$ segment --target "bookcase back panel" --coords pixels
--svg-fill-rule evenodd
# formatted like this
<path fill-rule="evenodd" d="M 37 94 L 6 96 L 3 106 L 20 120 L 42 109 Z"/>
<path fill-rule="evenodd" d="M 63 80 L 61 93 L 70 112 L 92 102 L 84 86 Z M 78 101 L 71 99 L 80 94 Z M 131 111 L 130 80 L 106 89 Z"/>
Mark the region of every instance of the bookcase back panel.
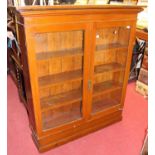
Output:
<path fill-rule="evenodd" d="M 103 47 L 107 48 L 111 47 L 124 46 L 122 45 L 126 46 L 126 45 L 128 46 L 129 39 L 130 33 L 130 28 L 132 27 L 128 26 L 123 26 L 125 27 L 117 27 L 107 28 L 101 29 L 97 29 L 96 34 L 96 44 L 97 48 L 105 48 Z"/>
<path fill-rule="evenodd" d="M 35 35 L 35 39 L 37 44 L 36 48 L 36 52 L 39 53 L 59 52 L 61 51 L 75 49 L 77 48 L 82 49 L 83 45 L 83 31 L 79 30 L 81 31 L 73 31 L 65 32 L 67 31 L 61 32 L 54 32 L 38 34 Z"/>
<path fill-rule="evenodd" d="M 116 50 L 107 50 L 105 51 L 96 51 L 95 54 L 95 59 L 94 57 L 95 61 L 95 66 L 109 63 L 112 63 L 116 61 Z"/>
<path fill-rule="evenodd" d="M 47 60 L 41 60 L 37 62 L 38 70 L 38 76 L 40 77 L 48 75 L 58 74 L 58 73 L 70 71 L 82 69 L 83 61 L 83 56 L 77 55 L 73 55 L 75 56 L 70 56 L 62 57 L 64 56 L 53 58 L 51 58 Z"/>
<path fill-rule="evenodd" d="M 45 88 L 42 88 L 38 91 L 40 91 L 39 94 L 40 94 L 40 98 L 52 96 L 60 94 L 68 91 L 80 89 L 82 90 L 82 82 L 81 80 L 78 80 L 74 81 L 70 81 L 65 83 L 59 84 Z"/>
<path fill-rule="evenodd" d="M 96 84 L 101 82 L 105 82 L 109 80 L 112 80 L 113 78 L 113 73 L 109 72 L 106 72 L 99 75 L 96 75 L 94 78 L 94 84 Z"/>
<path fill-rule="evenodd" d="M 97 47 L 99 45 L 105 45 L 114 44 L 118 42 L 118 36 L 119 32 L 118 34 L 119 28 L 117 27 L 113 27 L 115 28 L 106 28 L 97 30 L 96 35 L 97 40 L 96 38 L 96 43 Z"/>

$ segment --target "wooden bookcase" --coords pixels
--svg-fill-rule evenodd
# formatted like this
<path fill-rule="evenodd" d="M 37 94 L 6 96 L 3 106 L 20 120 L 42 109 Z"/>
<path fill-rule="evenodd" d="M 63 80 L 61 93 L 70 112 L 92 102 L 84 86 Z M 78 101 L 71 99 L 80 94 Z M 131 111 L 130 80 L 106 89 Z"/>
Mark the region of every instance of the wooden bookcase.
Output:
<path fill-rule="evenodd" d="M 130 63 L 132 54 L 132 50 L 135 38 L 135 28 L 137 15 L 142 9 L 137 6 L 115 6 L 111 5 L 95 6 L 43 6 L 11 8 L 15 13 L 17 36 L 22 52 L 21 61 L 23 66 L 23 70 L 27 100 L 27 104 L 31 130 L 32 128 L 32 136 L 37 147 L 42 152 L 82 136 L 113 123 L 122 120 L 122 113 L 129 73 Z"/>

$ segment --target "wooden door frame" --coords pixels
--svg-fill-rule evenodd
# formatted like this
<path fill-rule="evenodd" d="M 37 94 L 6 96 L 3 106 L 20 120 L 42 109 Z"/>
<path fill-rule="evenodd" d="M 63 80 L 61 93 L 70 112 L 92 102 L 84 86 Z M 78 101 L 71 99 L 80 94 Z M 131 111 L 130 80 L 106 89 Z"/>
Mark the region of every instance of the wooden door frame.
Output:
<path fill-rule="evenodd" d="M 90 104 L 89 111 L 92 119 L 93 116 L 93 119 L 100 117 L 102 117 L 107 111 L 111 112 L 112 111 L 119 110 L 123 110 L 124 102 L 126 94 L 126 89 L 128 81 L 130 66 L 131 61 L 132 53 L 135 37 L 135 30 L 136 24 L 135 20 L 131 20 L 127 21 L 128 20 L 123 20 L 121 21 L 106 21 L 94 22 L 93 25 L 93 32 L 92 36 L 93 36 L 91 56 L 91 63 L 92 63 L 90 68 L 91 72 L 91 77 L 90 75 L 93 84 L 92 85 L 94 84 L 94 60 L 96 45 L 96 31 L 97 29 L 106 28 L 110 28 L 120 26 L 120 27 L 125 26 L 130 26 L 130 32 L 128 48 L 127 53 L 127 60 L 125 70 L 123 83 L 122 90 L 121 99 L 120 104 L 119 104 L 114 107 L 112 107 L 108 109 L 102 111 L 92 115 L 91 113 L 92 109 L 92 98 Z M 91 94 L 90 96 L 92 97 L 93 95 Z"/>
<path fill-rule="evenodd" d="M 53 133 L 61 132 L 68 129 L 78 126 L 84 123 L 84 121 L 88 118 L 88 114 L 87 107 L 89 105 L 88 94 L 87 86 L 88 82 L 89 66 L 90 61 L 89 56 L 90 46 L 89 48 L 90 40 L 90 31 L 91 31 L 90 27 L 88 23 L 71 23 L 57 24 L 53 23 L 55 24 L 45 25 L 38 25 L 36 28 L 36 25 L 29 26 L 25 27 L 26 36 L 27 52 L 28 58 L 28 62 L 30 73 L 30 82 L 32 87 L 31 89 L 33 98 L 34 112 L 36 123 L 37 136 L 41 137 Z M 83 30 L 84 32 L 84 58 L 83 63 L 84 61 L 83 70 L 83 100 L 82 105 L 83 103 L 82 114 L 82 119 L 80 119 L 75 122 L 70 122 L 65 124 L 61 126 L 57 126 L 53 128 L 45 130 L 44 132 L 42 129 L 42 117 L 40 103 L 39 96 L 39 92 L 37 76 L 37 70 L 35 54 L 35 44 L 33 36 L 38 33 L 46 33 L 59 31 L 60 32 L 69 31 L 73 31 L 76 30 Z"/>

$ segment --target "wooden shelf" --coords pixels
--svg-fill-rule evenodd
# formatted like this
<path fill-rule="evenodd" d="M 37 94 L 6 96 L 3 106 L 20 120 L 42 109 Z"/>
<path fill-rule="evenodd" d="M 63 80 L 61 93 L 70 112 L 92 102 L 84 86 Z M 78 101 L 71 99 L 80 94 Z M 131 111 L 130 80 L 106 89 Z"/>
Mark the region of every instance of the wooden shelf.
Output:
<path fill-rule="evenodd" d="M 104 98 L 104 99 L 94 102 L 93 101 L 92 109 L 92 113 L 94 113 L 105 110 L 105 109 L 118 105 L 119 103 L 114 100 L 110 98 Z"/>
<path fill-rule="evenodd" d="M 70 122 L 76 121 L 80 119 L 81 119 L 82 116 L 80 106 L 81 105 L 77 106 L 76 105 L 71 108 L 62 109 L 64 108 L 61 109 L 60 107 L 59 111 L 53 111 L 53 113 L 52 118 L 50 114 L 49 116 L 44 115 L 42 118 L 43 122 L 42 127 L 43 125 L 43 130 L 45 130 L 53 128 L 58 126 L 62 126 L 67 123 L 72 123 Z"/>
<path fill-rule="evenodd" d="M 93 97 L 107 93 L 111 93 L 110 92 L 118 90 L 122 88 L 121 84 L 117 83 L 113 81 L 105 81 L 105 82 L 94 84 Z"/>
<path fill-rule="evenodd" d="M 127 50 L 128 46 L 126 45 L 122 45 L 118 43 L 114 43 L 112 44 L 98 45 L 97 44 L 96 49 L 97 53 L 98 51 L 107 50 L 111 50 L 116 49 L 121 50 L 125 49 L 123 50 Z"/>
<path fill-rule="evenodd" d="M 83 56 L 83 54 L 84 50 L 79 48 L 74 48 L 76 49 L 68 49 L 60 51 L 46 52 L 37 53 L 36 58 L 38 60 L 43 60 L 48 59 L 54 57 L 54 58 L 57 57 L 71 56 L 76 55 L 76 56 L 79 55 Z"/>
<path fill-rule="evenodd" d="M 124 70 L 124 66 L 118 63 L 108 63 L 110 64 L 106 64 L 95 66 L 95 74 L 98 74 L 109 71 L 111 72 L 115 72 Z"/>
<path fill-rule="evenodd" d="M 39 84 L 40 88 L 49 87 L 52 85 L 58 84 L 59 83 L 63 83 L 68 81 L 81 80 L 82 80 L 82 71 L 81 69 L 79 70 L 64 72 L 58 74 L 50 75 L 42 77 L 39 78 Z"/>
<path fill-rule="evenodd" d="M 43 112 L 44 112 L 51 109 L 59 108 L 61 107 L 75 102 L 82 101 L 82 91 L 80 88 L 79 90 L 75 90 L 64 93 L 58 94 L 60 95 L 51 96 L 43 98 L 40 100 L 41 104 L 42 113 Z"/>

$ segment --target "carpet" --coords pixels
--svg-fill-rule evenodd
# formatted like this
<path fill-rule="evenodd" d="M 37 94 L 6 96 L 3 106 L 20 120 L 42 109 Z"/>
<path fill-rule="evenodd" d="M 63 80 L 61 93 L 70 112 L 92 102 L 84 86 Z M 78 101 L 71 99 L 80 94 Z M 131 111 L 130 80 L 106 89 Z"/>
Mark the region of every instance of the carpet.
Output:
<path fill-rule="evenodd" d="M 53 149 L 44 153 L 39 153 L 35 146 L 31 137 L 31 132 L 29 126 L 27 114 L 23 104 L 19 100 L 17 89 L 15 85 L 10 76 L 8 76 L 7 81 L 8 83 L 7 88 L 8 94 L 7 98 L 8 100 L 7 104 L 8 108 L 8 132 L 7 136 L 8 144 L 8 155 L 38 155 L 42 154 L 43 155 L 139 155 L 141 150 L 146 132 L 148 120 L 148 103 L 146 99 L 135 91 L 135 83 L 128 84 L 127 91 L 123 113 L 123 120 L 120 122 L 114 124 L 83 137 L 63 145 Z"/>

